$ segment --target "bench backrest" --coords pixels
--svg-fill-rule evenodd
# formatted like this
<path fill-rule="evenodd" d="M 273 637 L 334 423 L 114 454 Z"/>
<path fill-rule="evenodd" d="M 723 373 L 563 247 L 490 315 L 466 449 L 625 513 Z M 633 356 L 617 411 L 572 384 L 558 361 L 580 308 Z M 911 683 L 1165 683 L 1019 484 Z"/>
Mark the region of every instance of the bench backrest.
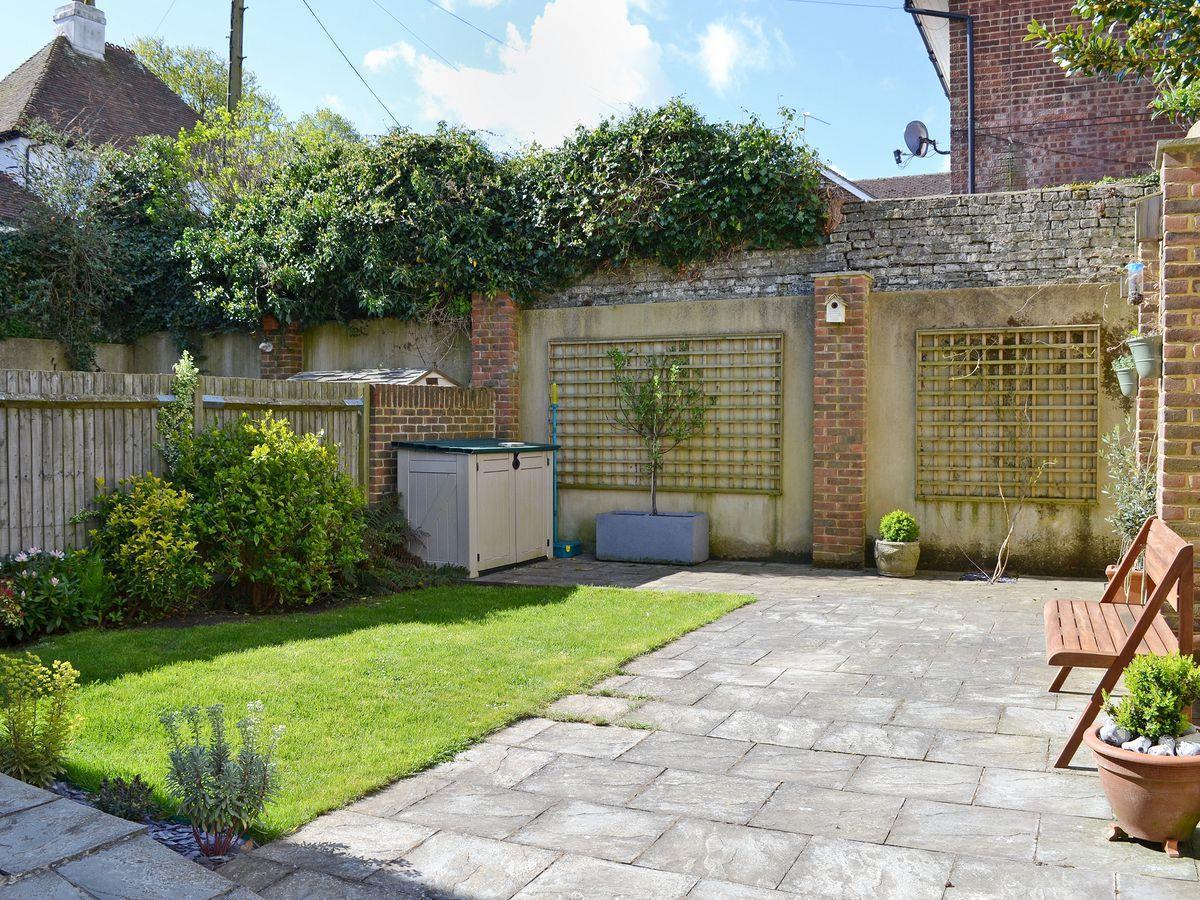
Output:
<path fill-rule="evenodd" d="M 1146 609 L 1142 615 L 1155 616 L 1164 601 L 1168 602 L 1178 611 L 1178 634 L 1181 652 L 1190 653 L 1193 645 L 1194 553 L 1192 544 L 1181 537 L 1158 517 L 1151 517 L 1143 525 L 1138 535 L 1122 559 L 1101 601 L 1113 602 L 1121 584 L 1132 568 L 1139 555 L 1143 555 L 1144 577 L 1143 602 L 1156 609 Z M 1165 593 L 1159 589 L 1165 586 Z"/>
<path fill-rule="evenodd" d="M 1163 581 L 1172 565 L 1181 554 L 1191 554 L 1191 545 L 1176 533 L 1158 517 L 1153 517 L 1150 521 L 1150 527 L 1145 544 L 1143 561 L 1145 577 L 1151 582 L 1146 587 L 1146 597 L 1159 584 Z M 1168 602 L 1178 610 L 1179 606 L 1179 588 L 1177 584 L 1168 596 Z"/>

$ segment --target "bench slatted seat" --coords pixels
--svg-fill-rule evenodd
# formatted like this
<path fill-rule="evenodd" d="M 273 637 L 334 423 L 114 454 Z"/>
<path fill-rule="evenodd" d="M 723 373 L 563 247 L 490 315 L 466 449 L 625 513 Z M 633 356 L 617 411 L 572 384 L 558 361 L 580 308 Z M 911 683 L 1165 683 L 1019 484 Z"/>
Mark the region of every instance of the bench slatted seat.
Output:
<path fill-rule="evenodd" d="M 1106 671 L 1055 764 L 1056 768 L 1066 768 L 1102 707 L 1104 694 L 1113 690 L 1128 663 L 1138 654 L 1192 653 L 1193 638 L 1193 547 L 1155 516 L 1146 521 L 1118 567 L 1099 602 L 1072 600 L 1050 600 L 1043 609 L 1048 664 L 1061 667 L 1049 689 L 1058 692 L 1073 668 L 1098 668 Z M 1143 604 L 1120 602 L 1120 588 L 1140 555 L 1143 559 L 1143 579 L 1148 595 Z M 1178 612 L 1178 633 L 1174 630 L 1162 612 L 1166 601 Z"/>
<path fill-rule="evenodd" d="M 1124 645 L 1142 607 L 1123 604 L 1065 600 L 1048 603 L 1045 609 L 1045 627 L 1048 661 L 1050 665 L 1087 668 L 1106 668 Z M 1155 616 L 1136 654 L 1160 654 L 1169 653 L 1179 649 L 1178 638 L 1161 612 Z"/>

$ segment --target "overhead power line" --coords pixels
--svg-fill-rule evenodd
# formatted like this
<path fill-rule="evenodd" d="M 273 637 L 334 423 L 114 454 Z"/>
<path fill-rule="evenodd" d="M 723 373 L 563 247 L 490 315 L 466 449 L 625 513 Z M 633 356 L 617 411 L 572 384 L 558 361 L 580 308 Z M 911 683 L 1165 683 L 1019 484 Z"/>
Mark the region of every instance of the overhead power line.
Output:
<path fill-rule="evenodd" d="M 378 0 L 372 0 L 375 6 L 379 8 L 382 12 L 394 21 L 414 38 L 418 42 L 447 65 L 457 71 L 459 67 L 435 48 L 408 25 L 397 17 L 391 10 L 386 7 Z"/>
<path fill-rule="evenodd" d="M 387 105 L 371 86 L 332 35 L 307 0 L 300 0 L 329 40 L 359 80 L 392 120 L 398 128 L 402 125 Z"/>
<path fill-rule="evenodd" d="M 157 36 L 166 20 L 174 8 L 178 0 L 171 0 L 165 11 L 156 26 L 151 36 L 152 38 Z"/>

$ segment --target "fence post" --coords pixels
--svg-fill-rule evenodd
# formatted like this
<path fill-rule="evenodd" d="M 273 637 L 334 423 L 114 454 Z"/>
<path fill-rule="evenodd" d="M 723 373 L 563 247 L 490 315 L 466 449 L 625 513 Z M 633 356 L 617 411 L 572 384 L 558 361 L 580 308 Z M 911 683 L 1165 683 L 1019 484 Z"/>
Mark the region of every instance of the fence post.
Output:
<path fill-rule="evenodd" d="M 371 406 L 371 387 L 369 383 L 364 382 L 359 385 L 362 402 L 360 421 L 359 452 L 359 480 L 365 498 L 369 496 L 370 488 L 370 428 Z"/>
<path fill-rule="evenodd" d="M 205 387 L 205 376 L 199 375 L 196 381 L 193 399 L 193 432 L 196 433 L 202 431 L 204 426 L 203 417 L 203 398 L 206 392 Z"/>

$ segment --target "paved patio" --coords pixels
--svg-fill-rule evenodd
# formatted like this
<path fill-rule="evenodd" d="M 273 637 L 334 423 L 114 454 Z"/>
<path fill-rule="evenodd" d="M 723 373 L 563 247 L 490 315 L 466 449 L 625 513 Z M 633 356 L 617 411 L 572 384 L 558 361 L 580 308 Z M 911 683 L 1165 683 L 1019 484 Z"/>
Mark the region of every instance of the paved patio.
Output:
<path fill-rule="evenodd" d="M 1105 842 L 1109 811 L 1085 749 L 1070 772 L 1053 771 L 1048 765 L 1098 673 L 1074 673 L 1063 696 L 1045 692 L 1052 673 L 1042 663 L 1041 603 L 1052 596 L 1099 597 L 1099 583 L 1030 579 L 996 587 L 933 577 L 896 581 L 781 564 L 719 563 L 686 570 L 576 560 L 544 562 L 484 580 L 532 584 L 580 583 L 747 592 L 758 601 L 637 660 L 587 694 L 562 699 L 542 717 L 516 723 L 444 765 L 398 783 L 228 865 L 222 873 L 266 897 L 382 897 L 779 898 L 786 896 L 856 898 L 1085 897 L 1200 897 L 1194 845 L 1177 861 L 1143 844 Z"/>
<path fill-rule="evenodd" d="M 145 827 L 0 774 L 0 898 L 54 898 L 58 900 L 83 900 L 87 898 L 187 898 L 191 900 L 248 900 L 256 895 L 177 854 L 148 836 Z"/>

